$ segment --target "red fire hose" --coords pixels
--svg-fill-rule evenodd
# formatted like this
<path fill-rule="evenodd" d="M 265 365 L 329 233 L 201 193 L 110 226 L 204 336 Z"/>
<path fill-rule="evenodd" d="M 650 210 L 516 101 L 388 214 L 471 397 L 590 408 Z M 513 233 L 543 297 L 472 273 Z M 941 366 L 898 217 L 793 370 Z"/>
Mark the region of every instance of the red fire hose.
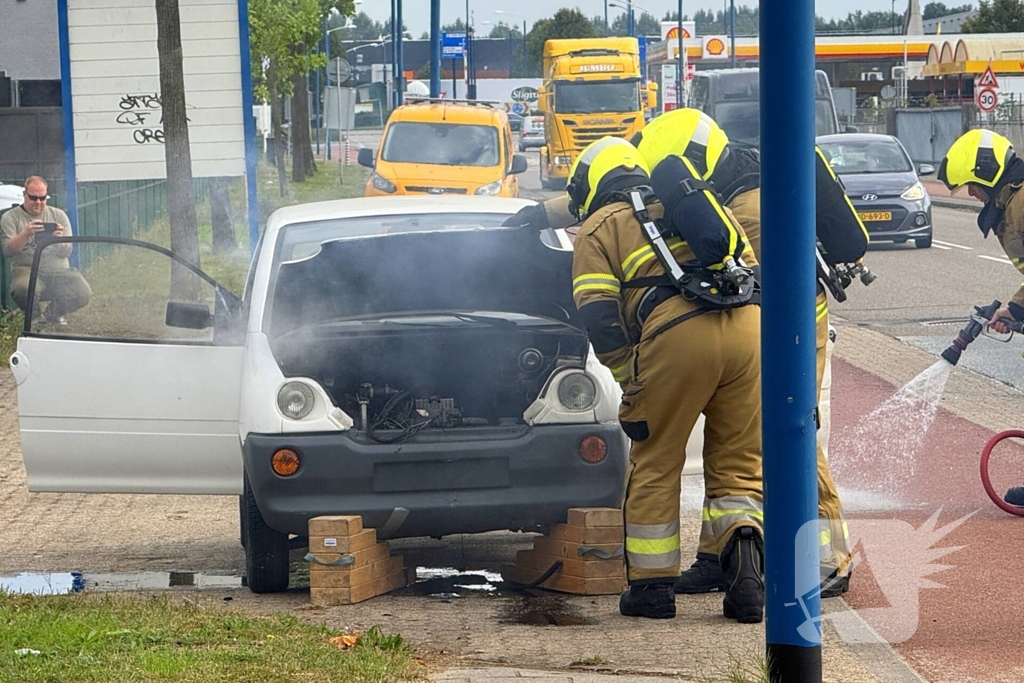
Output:
<path fill-rule="evenodd" d="M 994 488 L 991 482 L 989 474 L 989 462 L 992 451 L 999 443 L 1008 438 L 1024 438 L 1024 430 L 1006 430 L 995 435 L 987 442 L 982 452 L 980 462 L 980 473 L 983 486 L 987 494 L 995 505 L 1004 511 L 1012 515 L 1024 517 L 1024 508 L 1008 504 Z"/>

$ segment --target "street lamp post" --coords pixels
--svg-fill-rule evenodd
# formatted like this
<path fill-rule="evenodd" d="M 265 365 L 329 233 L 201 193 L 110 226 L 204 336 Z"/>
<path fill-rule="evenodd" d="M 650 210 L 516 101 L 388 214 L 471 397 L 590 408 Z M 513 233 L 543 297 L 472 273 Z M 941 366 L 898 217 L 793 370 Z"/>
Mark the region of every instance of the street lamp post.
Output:
<path fill-rule="evenodd" d="M 677 79 L 676 77 L 676 104 L 677 108 L 683 108 L 683 85 L 686 81 L 685 64 L 686 56 L 683 29 L 683 0 L 678 0 L 677 32 L 678 50 Z"/>
<path fill-rule="evenodd" d="M 525 16 L 502 10 L 494 10 L 494 14 L 504 15 L 523 19 L 523 36 L 522 40 L 523 52 L 523 77 L 528 76 L 528 67 L 529 65 L 527 47 L 527 19 Z"/>

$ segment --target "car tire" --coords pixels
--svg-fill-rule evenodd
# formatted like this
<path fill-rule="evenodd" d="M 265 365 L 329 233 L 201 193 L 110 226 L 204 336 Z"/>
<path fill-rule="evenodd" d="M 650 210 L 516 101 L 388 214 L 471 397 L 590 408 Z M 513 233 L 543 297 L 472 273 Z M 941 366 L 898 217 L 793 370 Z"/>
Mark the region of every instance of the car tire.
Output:
<path fill-rule="evenodd" d="M 287 534 L 278 532 L 267 525 L 258 508 L 247 475 L 244 479 L 243 511 L 245 542 L 246 574 L 248 588 L 255 593 L 273 593 L 286 591 L 289 581 L 289 543 Z"/>
<path fill-rule="evenodd" d="M 928 236 L 923 238 L 915 239 L 915 244 L 916 248 L 920 249 L 929 248 L 932 246 L 932 236 L 930 233 Z"/>

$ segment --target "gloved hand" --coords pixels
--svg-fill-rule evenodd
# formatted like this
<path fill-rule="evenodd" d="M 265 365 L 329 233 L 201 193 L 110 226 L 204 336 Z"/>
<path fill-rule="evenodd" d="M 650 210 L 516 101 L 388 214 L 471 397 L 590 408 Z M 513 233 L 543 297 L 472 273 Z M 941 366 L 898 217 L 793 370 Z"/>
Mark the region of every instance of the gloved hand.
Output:
<path fill-rule="evenodd" d="M 539 230 L 546 229 L 550 227 L 547 213 L 543 204 L 539 203 L 533 205 L 527 206 L 521 209 L 515 214 L 507 219 L 502 224 L 503 227 L 526 227 Z"/>

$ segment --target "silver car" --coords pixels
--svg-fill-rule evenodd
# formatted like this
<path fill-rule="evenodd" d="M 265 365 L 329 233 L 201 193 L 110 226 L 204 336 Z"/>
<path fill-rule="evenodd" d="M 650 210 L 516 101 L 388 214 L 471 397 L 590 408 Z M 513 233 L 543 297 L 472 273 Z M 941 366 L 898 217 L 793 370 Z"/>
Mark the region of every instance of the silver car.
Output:
<path fill-rule="evenodd" d="M 838 134 L 818 137 L 817 144 L 829 159 L 832 169 L 843 181 L 847 193 L 868 231 L 872 242 L 887 241 L 902 243 L 913 240 L 917 248 L 931 247 L 933 234 L 931 200 L 918 176 L 935 172 L 932 166 L 923 164 L 916 168 L 902 144 L 894 136 L 869 134 Z"/>
<path fill-rule="evenodd" d="M 520 134 L 519 150 L 522 152 L 529 148 L 538 148 L 544 146 L 545 141 L 544 126 L 544 117 L 540 115 L 525 116 Z"/>

